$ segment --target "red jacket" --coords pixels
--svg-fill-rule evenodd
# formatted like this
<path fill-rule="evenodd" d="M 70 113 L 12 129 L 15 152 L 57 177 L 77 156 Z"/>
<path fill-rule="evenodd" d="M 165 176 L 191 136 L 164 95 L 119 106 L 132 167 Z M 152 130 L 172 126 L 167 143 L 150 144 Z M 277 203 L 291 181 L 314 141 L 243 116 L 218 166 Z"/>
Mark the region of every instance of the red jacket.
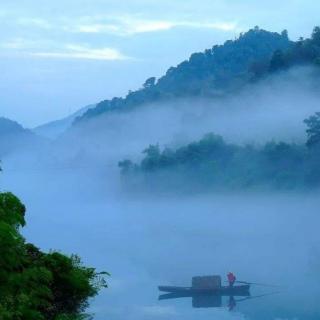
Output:
<path fill-rule="evenodd" d="M 229 274 L 228 272 L 227 278 L 228 276 L 228 280 L 229 282 L 233 282 L 237 279 L 236 278 L 234 274 L 230 272 Z"/>

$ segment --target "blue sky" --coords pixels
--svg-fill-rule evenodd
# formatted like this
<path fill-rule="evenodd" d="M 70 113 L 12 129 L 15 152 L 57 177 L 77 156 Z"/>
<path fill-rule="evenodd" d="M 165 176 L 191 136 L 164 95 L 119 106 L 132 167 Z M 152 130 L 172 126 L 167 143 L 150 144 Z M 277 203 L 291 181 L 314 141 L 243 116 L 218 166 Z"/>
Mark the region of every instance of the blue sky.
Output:
<path fill-rule="evenodd" d="M 26 126 L 32 126 L 64 116 L 85 105 L 118 95 L 125 95 L 129 90 L 138 88 L 148 76 L 161 76 L 170 67 L 189 57 L 192 52 L 203 50 L 228 39 L 232 39 L 240 33 L 256 25 L 272 31 L 280 31 L 287 28 L 292 39 L 302 36 L 308 36 L 314 26 L 319 24 L 320 3 L 308 0 L 277 1 L 271 0 L 266 3 L 256 0 L 161 0 L 130 0 L 124 1 L 104 0 L 0 0 L 0 86 L 1 94 L 0 115 L 14 119 Z"/>

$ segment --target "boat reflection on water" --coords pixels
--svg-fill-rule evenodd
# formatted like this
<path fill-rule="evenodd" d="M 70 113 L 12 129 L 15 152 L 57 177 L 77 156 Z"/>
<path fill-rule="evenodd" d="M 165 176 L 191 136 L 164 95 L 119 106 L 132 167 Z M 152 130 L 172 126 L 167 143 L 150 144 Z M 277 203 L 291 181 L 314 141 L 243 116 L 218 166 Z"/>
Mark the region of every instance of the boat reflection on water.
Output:
<path fill-rule="evenodd" d="M 231 312 L 237 305 L 237 303 L 251 299 L 258 298 L 276 293 L 276 292 L 255 296 L 251 296 L 250 291 L 250 285 L 221 286 L 221 276 L 206 276 L 202 277 L 192 277 L 192 287 L 159 286 L 158 289 L 161 291 L 167 293 L 159 295 L 159 300 L 163 300 L 185 298 L 192 297 L 192 308 L 219 308 L 224 306 L 223 301 L 223 297 L 228 297 L 226 305 Z"/>

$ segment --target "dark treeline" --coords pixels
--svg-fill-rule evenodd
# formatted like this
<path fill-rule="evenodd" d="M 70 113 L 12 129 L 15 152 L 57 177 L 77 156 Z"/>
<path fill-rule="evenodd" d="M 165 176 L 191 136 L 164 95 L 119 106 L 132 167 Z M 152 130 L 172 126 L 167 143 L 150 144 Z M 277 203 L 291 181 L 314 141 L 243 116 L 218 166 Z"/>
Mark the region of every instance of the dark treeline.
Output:
<path fill-rule="evenodd" d="M 93 268 L 83 266 L 78 256 L 74 255 L 70 257 L 57 252 L 44 253 L 32 244 L 26 242 L 19 229 L 25 225 L 25 208 L 18 198 L 11 193 L 0 193 L 0 312 L 0 320 L 71 320 L 88 319 L 84 312 L 90 297 L 94 297 L 102 287 L 107 286 L 103 277 L 105 273 L 99 273 Z"/>
<path fill-rule="evenodd" d="M 160 151 L 159 145 L 151 145 L 143 151 L 144 157 L 140 163 L 136 164 L 129 160 L 118 162 L 126 183 L 154 188 L 181 188 L 182 190 L 203 189 L 248 189 L 263 188 L 292 189 L 315 188 L 320 186 L 320 113 L 317 113 L 306 120 L 308 138 L 306 145 L 290 144 L 283 142 L 270 142 L 260 146 L 248 145 L 242 146 L 226 143 L 222 137 L 209 133 L 200 140 L 174 150 L 169 148 Z"/>
<path fill-rule="evenodd" d="M 316 65 L 320 66 L 320 27 L 315 27 L 313 31 L 310 39 L 305 39 L 301 38 L 296 42 L 287 50 L 276 50 L 273 55 L 270 62 L 269 69 L 272 72 L 280 70 L 284 70 L 293 66 L 300 65 L 305 65 L 309 64 Z"/>
<path fill-rule="evenodd" d="M 240 35 L 238 39 L 226 41 L 223 45 L 217 45 L 200 53 L 195 53 L 187 60 L 174 67 L 169 68 L 165 75 L 158 79 L 152 77 L 146 80 L 142 88 L 136 91 L 130 91 L 124 99 L 118 97 L 98 103 L 96 107 L 87 111 L 83 116 L 77 119 L 76 123 L 98 116 L 106 112 L 113 111 L 130 110 L 141 105 L 178 98 L 195 97 L 214 97 L 233 92 L 247 84 L 258 80 L 275 72 L 287 69 L 297 65 L 320 65 L 320 27 L 315 27 L 309 40 L 300 38 L 297 42 L 290 41 L 286 29 L 280 34 L 263 30 L 257 27 Z"/>

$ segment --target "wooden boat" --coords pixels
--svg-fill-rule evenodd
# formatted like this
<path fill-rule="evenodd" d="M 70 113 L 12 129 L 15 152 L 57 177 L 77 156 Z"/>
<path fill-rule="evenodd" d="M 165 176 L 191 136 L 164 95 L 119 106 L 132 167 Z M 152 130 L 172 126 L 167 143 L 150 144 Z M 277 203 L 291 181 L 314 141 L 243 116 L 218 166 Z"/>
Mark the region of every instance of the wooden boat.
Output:
<path fill-rule="evenodd" d="M 239 285 L 237 286 L 226 286 L 207 288 L 184 287 L 168 286 L 159 286 L 158 289 L 163 292 L 170 293 L 183 296 L 205 295 L 209 295 L 232 296 L 250 296 L 250 285 Z"/>

